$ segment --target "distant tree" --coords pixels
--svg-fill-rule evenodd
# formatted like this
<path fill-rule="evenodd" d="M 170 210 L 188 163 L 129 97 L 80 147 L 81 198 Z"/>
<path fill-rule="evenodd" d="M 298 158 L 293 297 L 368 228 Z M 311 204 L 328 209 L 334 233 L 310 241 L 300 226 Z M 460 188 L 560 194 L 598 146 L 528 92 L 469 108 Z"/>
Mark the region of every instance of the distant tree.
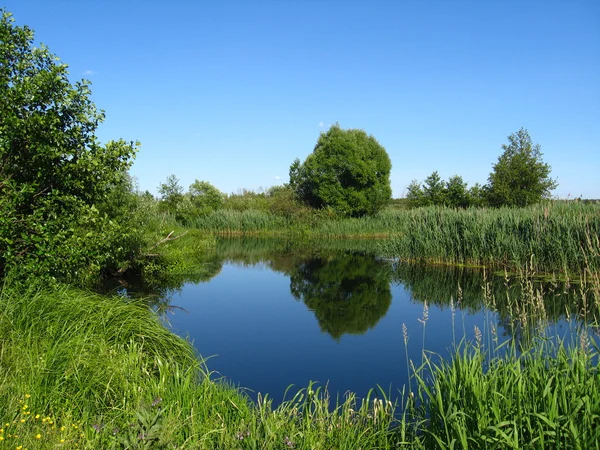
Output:
<path fill-rule="evenodd" d="M 426 178 L 423 187 L 424 196 L 426 205 L 445 205 L 445 182 L 441 178 L 438 172 L 434 171 L 431 175 Z"/>
<path fill-rule="evenodd" d="M 34 47 L 34 32 L 30 28 L 15 26 L 12 15 L 0 8 L 0 273 L 13 270 L 25 276 L 79 283 L 91 282 L 105 270 L 119 266 L 130 256 L 129 238 L 137 231 L 113 219 L 121 216 L 120 208 L 128 202 L 127 192 L 129 184 L 127 173 L 138 144 L 120 140 L 101 145 L 94 134 L 105 115 L 91 102 L 89 82 L 84 80 L 71 83 L 66 65 L 44 46 Z M 120 198 L 124 203 L 116 208 L 107 207 L 108 200 L 115 189 L 123 194 Z"/>
<path fill-rule="evenodd" d="M 487 205 L 487 197 L 488 199 L 487 190 L 487 186 L 482 186 L 478 183 L 475 183 L 472 187 L 468 189 L 467 194 L 468 198 L 469 206 L 478 207 L 483 207 Z"/>
<path fill-rule="evenodd" d="M 222 208 L 224 200 L 224 194 L 214 186 L 208 182 L 204 181 L 195 180 L 189 187 L 188 195 L 194 208 L 194 213 L 198 215 L 203 215 L 215 210 Z"/>
<path fill-rule="evenodd" d="M 184 201 L 183 187 L 179 185 L 179 180 L 174 174 L 170 174 L 167 178 L 165 183 L 160 183 L 158 190 L 160 197 L 160 201 L 159 205 L 161 210 L 175 214 L 177 211 L 178 205 Z"/>
<path fill-rule="evenodd" d="M 424 193 L 420 183 L 416 180 L 412 180 L 407 188 L 407 192 L 406 196 L 409 207 L 414 208 L 424 206 L 426 205 L 426 202 Z"/>
<path fill-rule="evenodd" d="M 388 204 L 391 198 L 391 190 L 389 178 L 391 167 L 391 162 L 387 153 L 374 137 L 366 134 L 363 130 L 353 129 L 343 130 L 337 124 L 321 135 L 313 151 L 302 164 L 297 158 L 290 167 L 290 185 L 300 200 L 314 208 L 330 208 L 342 215 L 355 217 L 375 214 Z"/>
<path fill-rule="evenodd" d="M 471 203 L 467 187 L 467 183 L 463 181 L 462 177 L 458 175 L 453 175 L 448 181 L 445 186 L 445 190 L 444 197 L 446 206 L 457 208 L 467 208 Z"/>
<path fill-rule="evenodd" d="M 502 146 L 504 151 L 498 160 L 489 176 L 488 199 L 491 206 L 516 206 L 521 207 L 536 203 L 550 196 L 551 191 L 557 187 L 557 181 L 550 177 L 551 166 L 543 161 L 539 144 L 533 144 L 530 136 L 526 129 L 522 128 L 517 132 L 512 134 L 508 137 L 509 143 Z"/>

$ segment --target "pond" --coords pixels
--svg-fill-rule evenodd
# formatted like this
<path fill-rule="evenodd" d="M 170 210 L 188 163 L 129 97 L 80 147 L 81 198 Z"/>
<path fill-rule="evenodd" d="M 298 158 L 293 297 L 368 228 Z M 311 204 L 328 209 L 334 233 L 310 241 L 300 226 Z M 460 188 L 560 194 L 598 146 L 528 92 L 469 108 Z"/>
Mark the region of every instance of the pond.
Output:
<path fill-rule="evenodd" d="M 493 348 L 509 339 L 517 345 L 528 342 L 539 333 L 563 337 L 576 332 L 577 322 L 566 318 L 568 309 L 575 314 L 581 307 L 576 290 L 563 283 L 522 282 L 475 269 L 410 265 L 378 257 L 373 243 L 337 243 L 333 245 L 299 244 L 238 238 L 221 240 L 206 262 L 208 275 L 202 281 L 186 282 L 179 288 L 170 292 L 168 313 L 164 316 L 174 332 L 191 340 L 216 378 L 222 377 L 235 385 L 245 388 L 251 397 L 268 394 L 278 405 L 291 385 L 288 397 L 297 389 L 307 387 L 311 381 L 327 387 L 333 398 L 351 390 L 361 397 L 373 388 L 383 389 L 391 399 L 397 398 L 409 379 L 407 360 L 418 366 L 424 356 L 447 358 L 455 346 L 463 339 Z"/>

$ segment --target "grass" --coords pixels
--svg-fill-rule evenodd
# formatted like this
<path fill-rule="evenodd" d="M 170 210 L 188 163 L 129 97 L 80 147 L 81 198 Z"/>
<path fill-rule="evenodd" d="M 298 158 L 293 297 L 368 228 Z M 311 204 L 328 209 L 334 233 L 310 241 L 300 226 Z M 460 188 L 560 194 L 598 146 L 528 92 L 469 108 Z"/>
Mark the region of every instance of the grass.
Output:
<path fill-rule="evenodd" d="M 493 329 L 489 335 L 475 332 L 475 341 L 459 343 L 452 360 L 442 360 L 424 350 L 420 362 L 406 361 L 412 379 L 399 406 L 389 403 L 384 392 L 374 390 L 363 400 L 350 393 L 343 398 L 332 398 L 325 389 L 310 385 L 275 409 L 267 397 L 253 404 L 241 391 L 214 379 L 189 343 L 170 333 L 143 303 L 71 289 L 20 288 L 5 286 L 0 294 L 0 430 L 0 448 L 38 449 L 77 448 L 304 449 L 483 448 L 598 448 L 600 444 L 600 390 L 599 355 L 590 327 L 580 329 L 576 344 L 538 338 L 529 350 L 498 346 Z M 587 290 L 588 302 L 600 303 L 596 278 Z M 523 288 L 520 304 L 536 305 L 535 295 Z"/>
<path fill-rule="evenodd" d="M 238 211 L 225 209 L 215 211 L 205 216 L 199 217 L 189 223 L 190 227 L 220 236 L 280 236 L 326 238 L 386 238 L 394 235 L 399 232 L 401 222 L 397 221 L 399 213 L 392 210 L 387 210 L 373 217 L 341 219 L 326 210 L 310 213 L 298 218 L 280 215 L 269 211 L 251 210 Z"/>
<path fill-rule="evenodd" d="M 245 236 L 286 237 L 290 239 L 366 239 L 379 241 L 379 252 L 408 261 L 420 261 L 430 263 L 502 268 L 514 271 L 526 266 L 531 270 L 542 273 L 580 274 L 584 268 L 600 271 L 600 208 L 598 204 L 578 202 L 546 202 L 526 208 L 473 209 L 459 210 L 441 207 L 410 209 L 390 208 L 372 217 L 356 218 L 339 218 L 326 210 L 307 213 L 297 217 L 261 210 L 219 210 L 195 219 L 188 224 L 192 228 L 216 236 Z"/>
<path fill-rule="evenodd" d="M 537 272 L 581 273 L 586 269 L 600 271 L 600 208 L 595 204 L 549 202 L 526 208 L 475 209 L 459 210 L 436 207 L 414 209 L 401 213 L 404 224 L 401 235 L 381 244 L 384 252 L 405 260 L 508 268 L 515 270 L 526 267 Z"/>

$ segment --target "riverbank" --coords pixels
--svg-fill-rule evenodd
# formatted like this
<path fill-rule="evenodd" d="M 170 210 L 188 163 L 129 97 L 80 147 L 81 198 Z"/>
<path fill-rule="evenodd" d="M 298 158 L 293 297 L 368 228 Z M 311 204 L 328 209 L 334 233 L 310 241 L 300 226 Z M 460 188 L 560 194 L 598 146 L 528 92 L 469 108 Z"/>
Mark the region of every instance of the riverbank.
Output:
<path fill-rule="evenodd" d="M 598 351 L 592 336 L 595 328 L 582 328 L 576 344 L 541 339 L 531 353 L 493 347 L 493 335 L 462 343 L 451 362 L 439 361 L 424 350 L 422 361 L 406 361 L 412 377 L 401 405 L 389 405 L 381 392 L 373 391 L 370 398 L 362 400 L 350 394 L 339 405 L 322 390 L 313 385 L 277 408 L 272 408 L 267 398 L 253 404 L 241 391 L 215 380 L 190 344 L 170 333 L 147 305 L 118 297 L 106 297 L 65 287 L 52 290 L 31 287 L 25 290 L 5 287 L 0 295 L 0 331 L 3 337 L 0 353 L 0 393 L 2 430 L 0 448 L 193 448 L 327 449 L 332 448 L 444 448 L 458 445 L 473 448 L 591 448 L 600 441 L 600 374 L 598 370 Z M 593 301 L 600 302 L 598 286 L 589 291 Z M 404 339 L 421 339 L 407 334 Z"/>
<path fill-rule="evenodd" d="M 407 209 L 388 209 L 372 217 L 356 218 L 337 218 L 322 211 L 300 217 L 282 215 L 260 210 L 218 210 L 189 222 L 189 227 L 216 236 L 245 236 L 284 237 L 291 240 L 346 239 L 366 239 L 378 241 L 378 252 L 406 261 L 486 267 L 516 271 L 526 269 L 531 272 L 572 274 L 579 275 L 585 270 L 600 271 L 600 204 L 590 203 L 548 201 L 531 207 L 489 209 L 483 208 L 457 209 L 438 207 Z"/>

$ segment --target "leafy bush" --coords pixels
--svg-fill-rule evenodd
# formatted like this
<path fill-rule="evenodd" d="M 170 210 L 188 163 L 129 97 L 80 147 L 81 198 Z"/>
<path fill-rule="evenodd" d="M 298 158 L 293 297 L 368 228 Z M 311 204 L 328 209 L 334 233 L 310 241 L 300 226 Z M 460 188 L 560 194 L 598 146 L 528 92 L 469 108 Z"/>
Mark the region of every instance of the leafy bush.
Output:
<path fill-rule="evenodd" d="M 131 239 L 137 230 L 124 227 L 99 208 L 108 202 L 112 191 L 127 182 L 127 172 L 137 148 L 136 143 L 119 140 L 100 145 L 93 134 L 105 115 L 91 102 L 89 83 L 84 80 L 73 84 L 69 81 L 67 67 L 44 46 L 33 47 L 34 33 L 27 27 L 17 27 L 9 13 L 0 10 L 0 273 L 13 269 L 22 274 L 78 282 L 88 281 L 98 276 L 103 268 L 120 266 L 129 258 Z"/>
<path fill-rule="evenodd" d="M 367 135 L 364 131 L 355 129 L 344 130 L 335 124 L 327 132 L 321 134 L 313 152 L 301 165 L 298 159 L 290 166 L 290 185 L 300 200 L 314 208 L 331 208 L 340 215 L 356 217 L 375 214 L 388 204 L 391 198 L 390 176 L 391 164 L 388 154 L 373 136 Z"/>

